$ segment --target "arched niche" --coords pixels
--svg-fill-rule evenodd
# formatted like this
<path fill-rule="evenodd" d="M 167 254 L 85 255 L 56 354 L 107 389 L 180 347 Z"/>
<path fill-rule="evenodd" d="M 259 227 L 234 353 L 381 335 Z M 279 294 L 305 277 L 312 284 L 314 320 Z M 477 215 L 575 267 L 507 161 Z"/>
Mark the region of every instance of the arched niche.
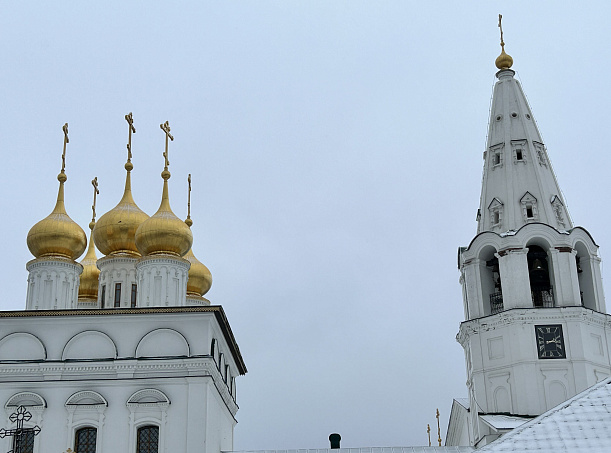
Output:
<path fill-rule="evenodd" d="M 5 409 L 13 409 L 19 407 L 19 406 L 30 407 L 46 408 L 47 404 L 44 398 L 38 394 L 33 392 L 20 392 L 10 397 L 7 401 L 5 405 Z"/>
<path fill-rule="evenodd" d="M 109 336 L 99 331 L 84 331 L 71 338 L 65 346 L 62 355 L 62 360 L 84 360 L 107 359 L 113 359 L 117 358 L 117 349 L 115 344 Z"/>
<path fill-rule="evenodd" d="M 190 348 L 188 342 L 182 334 L 173 329 L 161 328 L 152 331 L 146 334 L 139 342 L 136 348 L 135 354 L 137 358 L 146 357 L 190 357 Z"/>
<path fill-rule="evenodd" d="M 89 390 L 81 391 L 75 393 L 68 398 L 64 406 L 103 406 L 108 407 L 108 402 L 102 395 L 97 392 Z"/>
<path fill-rule="evenodd" d="M 148 405 L 152 404 L 159 405 L 169 405 L 170 401 L 166 394 L 161 391 L 156 389 L 149 388 L 140 390 L 131 395 L 127 402 L 127 405 L 141 405 L 145 404 Z"/>
<path fill-rule="evenodd" d="M 47 357 L 46 349 L 41 341 L 35 336 L 29 333 L 18 332 L 7 335 L 0 340 L 0 361 L 44 361 Z"/>
<path fill-rule="evenodd" d="M 553 290 L 554 274 L 553 264 L 548 255 L 550 247 L 550 243 L 541 237 L 535 237 L 527 242 L 528 251 L 527 258 L 529 279 L 533 306 L 539 308 L 550 308 L 555 306 Z"/>
<path fill-rule="evenodd" d="M 503 302 L 501 284 L 501 278 L 498 259 L 496 255 L 497 251 L 495 247 L 491 245 L 486 245 L 480 249 L 478 257 L 480 265 L 479 271 L 480 273 L 480 282 L 483 301 L 483 311 L 484 315 L 488 315 L 497 313 L 503 310 Z"/>

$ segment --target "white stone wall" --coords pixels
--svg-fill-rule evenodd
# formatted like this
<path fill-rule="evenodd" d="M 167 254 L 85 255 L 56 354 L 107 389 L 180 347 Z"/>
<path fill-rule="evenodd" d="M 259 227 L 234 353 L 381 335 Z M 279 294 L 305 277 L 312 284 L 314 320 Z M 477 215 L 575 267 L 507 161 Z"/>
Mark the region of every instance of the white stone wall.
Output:
<path fill-rule="evenodd" d="M 231 379 L 225 379 L 217 364 L 220 352 L 232 376 L 239 375 L 238 365 L 227 338 L 213 312 L 147 313 L 126 314 L 118 311 L 114 314 L 71 315 L 58 313 L 54 316 L 0 317 L 0 402 L 5 408 L 4 427 L 12 427 L 8 417 L 20 403 L 26 405 L 33 414 L 32 423 L 38 424 L 42 430 L 36 441 L 35 453 L 57 453 L 74 447 L 74 434 L 79 427 L 90 426 L 98 429 L 98 452 L 113 451 L 134 452 L 138 426 L 152 424 L 160 427 L 160 452 L 187 452 L 200 451 L 210 453 L 232 450 L 236 411 L 235 388 Z M 10 440 L 1 439 L 0 448 L 11 449 Z M 211 355 L 211 339 L 215 339 L 215 355 Z"/>

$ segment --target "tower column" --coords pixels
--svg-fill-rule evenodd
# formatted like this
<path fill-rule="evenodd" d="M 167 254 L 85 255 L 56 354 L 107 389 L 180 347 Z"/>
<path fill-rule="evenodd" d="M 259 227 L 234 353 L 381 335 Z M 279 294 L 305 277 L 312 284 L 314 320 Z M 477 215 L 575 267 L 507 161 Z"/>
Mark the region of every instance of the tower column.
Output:
<path fill-rule="evenodd" d="M 465 319 L 472 319 L 484 316 L 482 297 L 482 289 L 480 284 L 479 284 L 481 276 L 481 264 L 482 260 L 478 259 L 474 259 L 463 265 L 464 285 L 465 309 L 468 313 L 468 317 Z"/>
<path fill-rule="evenodd" d="M 128 308 L 134 305 L 131 298 L 132 290 L 132 286 L 137 284 L 136 271 L 136 267 L 137 258 L 128 255 L 122 256 L 110 255 L 97 261 L 97 265 L 100 270 L 98 296 L 99 307 L 104 308 Z M 115 295 L 118 295 L 118 307 L 115 301 Z"/>
<path fill-rule="evenodd" d="M 527 258 L 528 248 L 521 248 L 517 249 L 505 249 L 494 255 L 499 259 L 499 268 L 503 298 L 504 310 L 515 308 L 527 308 L 532 307 L 532 300 L 530 292 L 530 285 L 526 285 L 525 282 L 529 282 L 528 265 Z"/>
<path fill-rule="evenodd" d="M 569 247 L 558 247 L 548 249 L 548 255 L 551 261 L 553 272 L 553 281 L 555 306 L 570 306 L 581 305 L 581 301 L 576 262 L 575 257 L 577 252 Z"/>

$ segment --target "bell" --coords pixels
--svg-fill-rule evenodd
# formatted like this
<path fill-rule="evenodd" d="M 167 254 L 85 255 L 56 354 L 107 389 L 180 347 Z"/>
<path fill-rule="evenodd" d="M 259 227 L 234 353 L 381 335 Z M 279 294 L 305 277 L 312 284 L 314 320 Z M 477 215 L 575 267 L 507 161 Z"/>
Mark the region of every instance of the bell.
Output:
<path fill-rule="evenodd" d="M 531 272 L 540 271 L 544 270 L 544 269 L 540 260 L 539 259 L 535 259 L 532 267 Z"/>

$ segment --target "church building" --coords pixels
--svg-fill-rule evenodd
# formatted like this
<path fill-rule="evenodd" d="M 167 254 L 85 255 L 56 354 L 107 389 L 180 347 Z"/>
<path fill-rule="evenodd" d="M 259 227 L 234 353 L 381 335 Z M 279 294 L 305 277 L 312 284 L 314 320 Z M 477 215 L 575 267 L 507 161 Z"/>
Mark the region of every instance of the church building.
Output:
<path fill-rule="evenodd" d="M 573 225 L 553 170 L 549 155 L 521 86 L 514 77 L 513 60 L 505 51 L 501 28 L 501 54 L 496 60 L 497 72 L 490 113 L 487 146 L 483 154 L 484 165 L 480 204 L 477 214 L 477 233 L 468 246 L 459 248 L 458 256 L 465 320 L 460 326 L 456 339 L 464 347 L 467 376 L 468 399 L 454 399 L 447 435 L 447 445 L 469 445 L 480 447 L 493 441 L 503 434 L 558 405 L 611 375 L 611 316 L 606 314 L 597 244 L 585 228 Z"/>
<path fill-rule="evenodd" d="M 126 118 L 129 128 L 128 154 L 124 195 L 117 205 L 95 222 L 95 198 L 98 192 L 97 178 L 93 180 L 94 201 L 88 252 L 80 263 L 76 261 L 85 251 L 87 240 L 85 233 L 68 215 L 64 203 L 64 192 L 67 179 L 65 160 L 69 126 L 64 124 L 64 144 L 56 205 L 50 215 L 33 226 L 27 235 L 27 244 L 34 257 L 26 266 L 29 273 L 25 311 L 0 312 L 0 403 L 4 406 L 6 427 L 16 422 L 16 427 L 0 430 L 0 449 L 22 453 L 55 453 L 67 451 L 82 453 L 125 452 L 197 452 L 216 453 L 233 450 L 233 430 L 236 423 L 236 377 L 246 373 L 246 368 L 222 306 L 212 306 L 204 296 L 212 284 L 211 272 L 192 254 L 191 214 L 182 222 L 171 210 L 169 198 L 169 141 L 173 140 L 168 122 L 161 125 L 165 138 L 165 164 L 162 172 L 161 201 L 158 211 L 150 217 L 137 207 L 131 192 L 131 137 L 135 130 L 131 113 Z M 105 255 L 97 260 L 94 245 Z"/>
<path fill-rule="evenodd" d="M 173 138 L 168 121 L 160 125 L 165 142 L 159 210 L 150 217 L 137 206 L 131 191 L 133 116 L 127 114 L 128 135 L 125 188 L 119 204 L 96 220 L 97 177 L 93 181 L 93 212 L 87 249 L 87 235 L 68 215 L 63 200 L 67 182 L 66 159 L 68 124 L 64 125 L 63 154 L 56 205 L 50 214 L 30 228 L 26 243 L 34 258 L 26 264 L 28 275 L 25 311 L 0 311 L 0 400 L 6 417 L 0 433 L 0 451 L 19 453 L 81 453 L 128 452 L 217 453 L 233 451 L 233 431 L 236 424 L 236 378 L 248 372 L 222 307 L 213 305 L 204 297 L 213 282 L 209 269 L 194 256 L 190 209 L 186 220 L 179 219 L 170 208 L 169 148 Z M 552 167 L 550 157 L 520 83 L 516 79 L 512 59 L 505 51 L 501 28 L 501 50 L 491 106 L 476 234 L 468 245 L 457 250 L 465 316 L 456 338 L 465 351 L 468 397 L 453 400 L 445 447 L 350 448 L 350 453 L 386 453 L 500 451 L 538 451 L 539 439 L 562 430 L 577 446 L 585 436 L 596 437 L 598 451 L 609 451 L 611 434 L 594 434 L 594 427 L 609 426 L 611 401 L 611 317 L 606 312 L 597 244 L 585 228 L 574 225 Z M 562 445 L 548 442 L 550 452 L 571 451 L 564 439 Z"/>

